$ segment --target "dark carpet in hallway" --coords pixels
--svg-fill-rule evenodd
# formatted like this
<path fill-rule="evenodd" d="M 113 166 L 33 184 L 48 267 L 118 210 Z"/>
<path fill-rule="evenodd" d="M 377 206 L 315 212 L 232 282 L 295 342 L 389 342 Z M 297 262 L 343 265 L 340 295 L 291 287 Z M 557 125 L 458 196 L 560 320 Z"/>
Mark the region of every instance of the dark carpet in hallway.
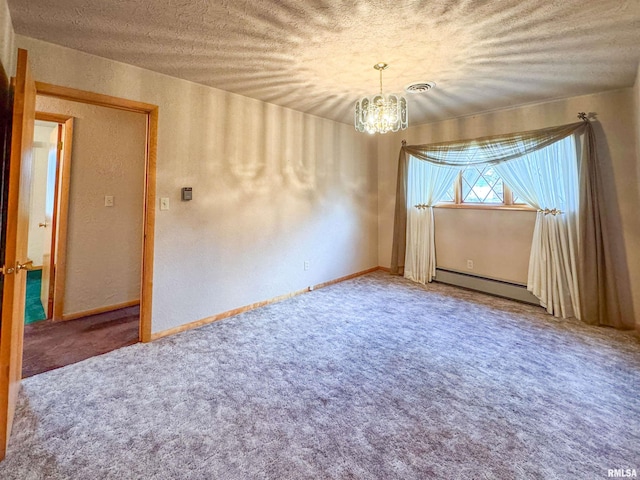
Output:
<path fill-rule="evenodd" d="M 135 306 L 69 321 L 55 322 L 48 320 L 31 324 L 25 326 L 23 368 L 23 378 L 82 361 L 91 357 L 109 352 L 138 342 L 139 316 L 139 306 Z"/>

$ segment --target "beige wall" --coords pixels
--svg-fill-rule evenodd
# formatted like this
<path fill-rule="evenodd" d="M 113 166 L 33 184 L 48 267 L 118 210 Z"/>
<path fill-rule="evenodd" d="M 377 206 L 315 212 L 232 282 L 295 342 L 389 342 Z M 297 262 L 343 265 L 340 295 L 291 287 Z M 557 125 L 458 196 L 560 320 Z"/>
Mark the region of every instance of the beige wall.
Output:
<path fill-rule="evenodd" d="M 140 284 L 146 127 L 146 115 L 44 97 L 37 97 L 37 111 L 64 114 L 74 116 L 74 125 L 69 198 L 66 277 L 63 314 L 67 315 L 139 300 Z M 105 195 L 114 196 L 114 207 L 105 207 Z"/>
<path fill-rule="evenodd" d="M 377 177 L 375 139 L 356 133 L 352 126 L 341 124 L 24 37 L 17 36 L 19 46 L 28 49 L 36 80 L 132 99 L 160 105 L 157 184 L 158 197 L 170 197 L 170 211 L 157 210 L 152 323 L 153 333 L 377 266 Z M 193 201 L 180 202 L 180 187 L 193 186 Z M 308 271 L 302 267 L 307 259 L 311 263 Z"/>
<path fill-rule="evenodd" d="M 640 217 L 638 213 L 639 191 L 633 104 L 633 89 L 622 90 L 589 95 L 455 119 L 411 128 L 401 134 L 382 137 L 379 143 L 379 257 L 381 265 L 388 266 L 390 261 L 397 159 L 401 139 L 405 138 L 409 144 L 427 143 L 542 128 L 577 121 L 576 114 L 581 111 L 597 113 L 595 126 L 598 142 L 598 152 L 601 164 L 605 189 L 608 193 L 607 210 L 607 232 L 616 252 L 616 281 L 620 287 L 621 301 L 627 314 L 632 315 L 632 296 L 636 312 L 640 312 L 640 246 Z M 438 250 L 438 264 L 457 265 L 470 252 L 477 251 L 479 255 L 495 241 L 492 237 L 486 237 L 486 244 L 478 250 L 477 237 L 468 236 L 467 232 L 478 230 L 477 221 L 467 214 L 463 217 L 455 211 L 438 212 L 441 222 L 436 219 L 437 239 L 443 255 Z M 492 256 L 491 261 L 475 259 L 475 273 L 498 278 L 512 275 L 522 277 L 529 249 L 520 238 L 521 247 L 515 249 L 506 247 L 510 242 L 504 236 L 499 259 Z M 499 231 L 508 224 L 516 231 L 532 228 L 533 217 L 506 211 L 497 213 L 491 220 Z M 457 248 L 443 248 L 443 245 L 455 245 Z M 438 228 L 446 224 L 448 229 Z"/>
<path fill-rule="evenodd" d="M 0 0 L 0 60 L 6 73 L 9 78 L 15 74 L 16 47 L 15 40 L 15 35 L 7 2 L 7 0 Z"/>
<path fill-rule="evenodd" d="M 450 270 L 473 274 L 514 283 L 526 284 L 530 249 L 536 214 L 530 211 L 510 211 L 458 209 L 439 208 L 435 210 L 437 267 Z M 467 260 L 473 260 L 473 269 L 467 268 Z"/>

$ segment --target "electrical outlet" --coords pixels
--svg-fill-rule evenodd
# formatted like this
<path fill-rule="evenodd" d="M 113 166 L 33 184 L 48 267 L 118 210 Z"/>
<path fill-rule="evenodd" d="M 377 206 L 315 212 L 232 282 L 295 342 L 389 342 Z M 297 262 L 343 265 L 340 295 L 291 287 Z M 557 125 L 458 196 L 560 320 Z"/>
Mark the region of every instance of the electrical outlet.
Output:
<path fill-rule="evenodd" d="M 114 205 L 114 197 L 111 195 L 106 195 L 104 198 L 104 205 L 107 207 L 113 207 Z"/>
<path fill-rule="evenodd" d="M 473 260 L 468 259 L 467 262 L 467 269 L 472 270 L 473 270 L 474 266 L 474 264 Z"/>
<path fill-rule="evenodd" d="M 311 261 L 307 260 L 305 261 L 304 262 L 304 270 L 306 271 L 310 269 L 310 262 Z"/>
<path fill-rule="evenodd" d="M 160 210 L 169 210 L 169 198 L 167 197 L 164 197 L 160 198 Z"/>

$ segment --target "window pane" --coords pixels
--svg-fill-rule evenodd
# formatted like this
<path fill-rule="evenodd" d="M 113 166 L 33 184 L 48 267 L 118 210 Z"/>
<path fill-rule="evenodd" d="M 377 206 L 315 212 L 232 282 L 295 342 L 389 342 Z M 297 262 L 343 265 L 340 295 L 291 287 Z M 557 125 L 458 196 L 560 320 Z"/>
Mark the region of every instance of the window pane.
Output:
<path fill-rule="evenodd" d="M 462 202 L 479 202 L 480 200 L 477 194 L 479 192 L 473 189 L 474 185 L 477 183 L 480 178 L 481 170 L 475 167 L 468 167 L 463 170 L 462 177 Z"/>
<path fill-rule="evenodd" d="M 455 200 L 455 181 L 447 191 L 442 201 L 449 202 L 454 202 Z"/>
<path fill-rule="evenodd" d="M 492 203 L 490 204 L 503 203 L 504 198 L 503 191 L 503 181 L 497 174 L 492 166 L 482 167 L 469 166 L 463 171 L 462 192 L 462 198 L 463 202 L 478 203 Z"/>
<path fill-rule="evenodd" d="M 515 193 L 512 193 L 512 203 L 515 204 L 522 204 L 526 203 Z"/>

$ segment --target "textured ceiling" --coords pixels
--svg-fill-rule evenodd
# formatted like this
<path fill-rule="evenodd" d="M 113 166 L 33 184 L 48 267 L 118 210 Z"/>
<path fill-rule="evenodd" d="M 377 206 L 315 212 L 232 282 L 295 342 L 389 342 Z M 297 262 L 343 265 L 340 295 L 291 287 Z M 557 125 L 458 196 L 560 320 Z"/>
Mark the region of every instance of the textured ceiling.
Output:
<path fill-rule="evenodd" d="M 372 66 L 381 60 L 391 65 L 384 75 L 384 92 L 401 92 L 405 85 L 418 81 L 435 81 L 438 85 L 428 93 L 408 95 L 410 124 L 424 123 L 516 105 L 632 86 L 640 57 L 640 0 L 368 0 L 146 0 L 8 0 L 14 26 L 17 33 L 346 123 L 352 123 L 354 102 L 361 96 L 377 93 L 379 79 Z"/>

